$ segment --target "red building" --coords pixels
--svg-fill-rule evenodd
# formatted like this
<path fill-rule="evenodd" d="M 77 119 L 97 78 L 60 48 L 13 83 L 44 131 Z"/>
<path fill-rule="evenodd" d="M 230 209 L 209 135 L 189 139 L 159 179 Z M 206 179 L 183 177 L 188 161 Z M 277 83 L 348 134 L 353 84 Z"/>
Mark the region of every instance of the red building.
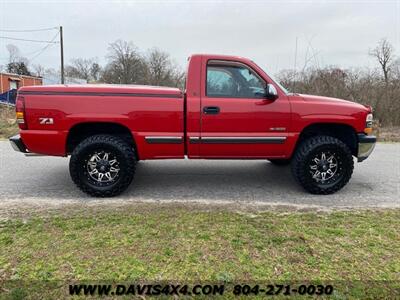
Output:
<path fill-rule="evenodd" d="M 42 78 L 40 77 L 31 76 L 14 74 L 8 73 L 0 73 L 0 94 L 1 94 L 13 89 L 17 89 L 23 86 L 43 85 L 42 84 Z"/>

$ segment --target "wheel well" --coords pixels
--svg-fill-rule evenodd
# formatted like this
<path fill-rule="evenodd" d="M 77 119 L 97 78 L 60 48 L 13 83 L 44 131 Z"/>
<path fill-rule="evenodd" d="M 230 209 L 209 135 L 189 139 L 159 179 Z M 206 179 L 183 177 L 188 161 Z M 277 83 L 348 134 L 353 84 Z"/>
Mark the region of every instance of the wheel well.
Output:
<path fill-rule="evenodd" d="M 135 142 L 131 132 L 128 128 L 120 124 L 115 123 L 99 122 L 92 123 L 82 123 L 75 125 L 70 129 L 68 134 L 66 146 L 66 150 L 67 154 L 71 154 L 77 145 L 82 141 L 88 137 L 99 134 L 108 134 L 120 137 L 135 149 L 136 159 L 139 160 Z"/>
<path fill-rule="evenodd" d="M 357 156 L 358 147 L 357 138 L 356 132 L 353 127 L 344 124 L 324 123 L 313 124 L 305 127 L 301 133 L 297 143 L 297 146 L 304 140 L 310 137 L 318 135 L 325 135 L 334 137 L 340 140 L 344 143 L 351 149 L 352 155 Z"/>

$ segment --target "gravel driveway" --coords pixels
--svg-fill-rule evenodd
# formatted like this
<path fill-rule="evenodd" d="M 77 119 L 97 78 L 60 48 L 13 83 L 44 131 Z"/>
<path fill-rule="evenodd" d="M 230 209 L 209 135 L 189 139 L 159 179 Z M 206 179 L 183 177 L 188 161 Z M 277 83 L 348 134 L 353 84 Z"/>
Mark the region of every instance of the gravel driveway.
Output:
<path fill-rule="evenodd" d="M 354 174 L 348 185 L 336 194 L 327 196 L 318 196 L 305 193 L 293 180 L 289 167 L 278 167 L 262 160 L 245 161 L 221 160 L 184 160 L 142 161 L 138 164 L 135 181 L 123 195 L 110 199 L 101 199 L 91 198 L 80 192 L 71 181 L 68 171 L 68 159 L 55 157 L 27 157 L 12 150 L 7 141 L 0 141 L 0 215 L 4 215 L 11 211 L 26 209 L 38 210 L 64 207 L 70 205 L 107 205 L 137 202 L 155 202 L 160 203 L 183 202 L 187 204 L 247 205 L 279 205 L 299 207 L 327 209 L 334 208 L 357 208 L 400 207 L 400 144 L 378 144 L 371 157 L 362 163 L 356 164 Z"/>

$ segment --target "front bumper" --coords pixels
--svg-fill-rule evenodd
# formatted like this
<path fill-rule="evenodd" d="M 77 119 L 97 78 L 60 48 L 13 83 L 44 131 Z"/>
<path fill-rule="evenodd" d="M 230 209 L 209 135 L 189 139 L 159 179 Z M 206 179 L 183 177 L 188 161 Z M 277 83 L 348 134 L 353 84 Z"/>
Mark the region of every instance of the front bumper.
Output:
<path fill-rule="evenodd" d="M 9 140 L 13 149 L 16 151 L 24 153 L 28 153 L 27 149 L 21 138 L 19 134 L 14 136 L 10 138 L 9 139 Z"/>
<path fill-rule="evenodd" d="M 375 146 L 376 142 L 376 137 L 363 134 L 358 134 L 358 152 L 357 159 L 358 157 L 358 162 L 362 162 L 363 160 L 367 159 L 372 152 Z"/>

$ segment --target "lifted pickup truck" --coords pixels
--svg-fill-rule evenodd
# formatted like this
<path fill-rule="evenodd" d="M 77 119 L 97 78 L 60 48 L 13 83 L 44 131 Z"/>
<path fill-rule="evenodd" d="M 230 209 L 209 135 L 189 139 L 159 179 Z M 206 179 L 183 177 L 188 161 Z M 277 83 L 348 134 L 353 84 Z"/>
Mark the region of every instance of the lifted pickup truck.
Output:
<path fill-rule="evenodd" d="M 298 183 L 308 192 L 316 194 L 329 194 L 338 191 L 349 181 L 353 171 L 353 155 L 361 161 L 367 158 L 375 146 L 376 138 L 371 136 L 372 114 L 370 107 L 339 99 L 289 93 L 251 60 L 240 57 L 216 55 L 194 55 L 189 58 L 185 93 L 176 88 L 127 85 L 123 86 L 107 85 L 93 85 L 75 86 L 71 85 L 22 87 L 18 92 L 16 103 L 16 114 L 21 134 L 10 138 L 13 148 L 24 153 L 60 156 L 70 156 L 70 174 L 76 185 L 83 191 L 93 196 L 114 196 L 124 191 L 133 180 L 136 162 L 140 160 L 162 159 L 266 159 L 277 165 L 291 164 L 292 172 Z"/>

